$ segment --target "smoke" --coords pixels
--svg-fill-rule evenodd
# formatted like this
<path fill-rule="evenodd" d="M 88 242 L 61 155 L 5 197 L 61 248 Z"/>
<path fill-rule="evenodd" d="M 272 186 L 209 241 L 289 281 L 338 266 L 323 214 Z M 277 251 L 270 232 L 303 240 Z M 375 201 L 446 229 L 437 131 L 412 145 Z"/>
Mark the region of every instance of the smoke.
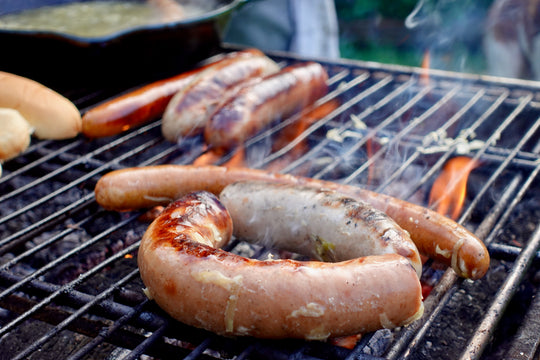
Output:
<path fill-rule="evenodd" d="M 404 21 L 405 27 L 412 32 L 415 46 L 422 51 L 429 51 L 431 56 L 431 68 L 463 72 L 484 73 L 486 69 L 484 55 L 482 51 L 482 46 L 488 9 L 490 1 L 484 0 L 479 1 L 467 0 L 419 0 L 414 8 Z"/>

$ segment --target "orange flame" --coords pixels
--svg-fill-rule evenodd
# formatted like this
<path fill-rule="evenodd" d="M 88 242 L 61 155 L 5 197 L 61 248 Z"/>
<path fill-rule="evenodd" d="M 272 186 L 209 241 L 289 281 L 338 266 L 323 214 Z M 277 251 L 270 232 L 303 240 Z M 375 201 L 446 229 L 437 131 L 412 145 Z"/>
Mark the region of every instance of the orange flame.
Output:
<path fill-rule="evenodd" d="M 272 144 L 272 151 L 277 151 L 286 146 L 307 129 L 310 125 L 326 116 L 340 106 L 338 100 L 334 99 L 323 104 L 308 112 L 297 121 L 284 127 L 277 135 Z M 306 141 L 301 141 L 285 155 L 268 165 L 267 169 L 271 171 L 278 171 L 305 153 L 308 149 Z M 191 164 L 199 166 L 215 164 L 227 154 L 227 150 L 216 148 L 207 148 L 206 151 L 194 160 Z M 244 145 L 239 145 L 230 159 L 220 165 L 227 167 L 237 167 L 246 166 L 246 157 Z"/>
<path fill-rule="evenodd" d="M 427 49 L 424 53 L 421 65 L 421 67 L 423 70 L 420 75 L 420 79 L 419 81 L 421 85 L 427 86 L 429 83 L 429 75 L 428 71 L 430 68 L 430 53 Z"/>
<path fill-rule="evenodd" d="M 224 152 L 220 149 L 211 149 L 207 151 L 206 151 L 198 157 L 192 162 L 192 164 L 198 166 L 211 165 L 216 163 L 224 154 Z"/>
<path fill-rule="evenodd" d="M 283 128 L 273 143 L 272 149 L 274 152 L 280 150 L 299 136 L 311 125 L 323 118 L 339 107 L 340 103 L 337 99 L 332 99 L 308 112 L 297 121 Z M 305 140 L 299 143 L 284 156 L 281 157 L 268 165 L 266 169 L 270 171 L 278 171 L 304 154 L 309 148 Z"/>
<path fill-rule="evenodd" d="M 436 208 L 437 212 L 444 215 L 449 215 L 453 220 L 457 220 L 461 212 L 465 200 L 466 192 L 466 188 L 468 177 L 471 171 L 479 165 L 477 161 L 463 156 L 453 158 L 446 163 L 441 174 L 435 181 L 430 192 L 429 205 Z"/>

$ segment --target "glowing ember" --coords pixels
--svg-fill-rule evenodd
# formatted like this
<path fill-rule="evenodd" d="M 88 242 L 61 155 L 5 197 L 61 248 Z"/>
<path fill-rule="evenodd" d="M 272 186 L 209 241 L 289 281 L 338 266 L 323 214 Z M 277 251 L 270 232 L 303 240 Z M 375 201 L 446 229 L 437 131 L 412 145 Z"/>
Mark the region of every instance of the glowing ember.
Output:
<path fill-rule="evenodd" d="M 424 53 L 422 61 L 421 67 L 423 70 L 420 76 L 420 83 L 426 87 L 429 83 L 429 76 L 428 71 L 430 68 L 430 53 L 427 49 Z"/>
<path fill-rule="evenodd" d="M 455 220 L 459 217 L 465 199 L 467 182 L 470 172 L 479 165 L 478 162 L 467 157 L 459 156 L 448 161 L 439 177 L 435 181 L 430 192 L 429 205 L 434 208 L 439 214 L 448 215 Z"/>
<path fill-rule="evenodd" d="M 340 106 L 338 99 L 333 99 L 324 103 L 308 112 L 297 121 L 285 127 L 274 141 L 272 147 L 273 152 L 278 151 L 286 146 L 303 133 L 309 126 L 325 117 Z M 266 170 L 277 172 L 298 158 L 302 156 L 305 152 L 309 150 L 308 146 L 305 140 L 300 142 L 292 149 L 275 161 L 267 165 Z"/>

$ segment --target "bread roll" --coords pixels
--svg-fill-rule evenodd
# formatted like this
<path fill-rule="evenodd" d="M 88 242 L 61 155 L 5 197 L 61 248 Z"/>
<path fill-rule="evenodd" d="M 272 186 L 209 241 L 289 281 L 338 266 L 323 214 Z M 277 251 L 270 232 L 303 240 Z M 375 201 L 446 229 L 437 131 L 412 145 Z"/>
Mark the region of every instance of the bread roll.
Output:
<path fill-rule="evenodd" d="M 13 158 L 21 153 L 29 146 L 31 133 L 32 129 L 30 125 L 18 111 L 10 108 L 0 108 L 0 161 L 5 161 Z"/>
<path fill-rule="evenodd" d="M 80 132 L 82 127 L 82 121 L 80 113 L 76 106 L 68 99 L 51 89 L 33 80 L 13 74 L 0 71 L 0 107 L 16 109 L 27 120 L 34 129 L 34 134 L 37 138 L 46 139 L 64 139 L 76 137 Z"/>

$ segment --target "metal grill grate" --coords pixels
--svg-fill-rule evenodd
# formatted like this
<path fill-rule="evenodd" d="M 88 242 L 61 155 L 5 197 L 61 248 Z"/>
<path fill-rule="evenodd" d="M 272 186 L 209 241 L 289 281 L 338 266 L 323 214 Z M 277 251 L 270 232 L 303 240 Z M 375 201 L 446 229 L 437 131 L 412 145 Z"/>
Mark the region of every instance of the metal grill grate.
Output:
<path fill-rule="evenodd" d="M 71 141 L 37 141 L 20 157 L 5 164 L 0 183 L 0 358 L 21 359 L 42 359 L 64 357 L 76 359 L 109 358 L 132 359 L 142 357 L 201 359 L 228 358 L 308 359 L 435 358 L 497 358 L 508 353 L 533 357 L 538 348 L 538 300 L 532 300 L 539 292 L 540 194 L 540 84 L 522 81 L 494 79 L 434 71 L 426 79 L 424 70 L 371 63 L 342 61 L 323 62 L 329 73 L 330 93 L 317 103 L 317 108 L 338 104 L 280 150 L 268 151 L 271 141 L 299 117 L 291 118 L 248 141 L 244 150 L 248 166 L 263 168 L 281 166 L 279 171 L 358 185 L 427 206 L 429 188 L 448 160 L 457 155 L 466 155 L 481 162 L 471 175 L 465 207 L 457 221 L 486 241 L 492 256 L 492 266 L 486 278 L 473 282 L 457 278 L 451 270 L 440 269 L 434 264 L 424 270 L 424 280 L 437 284 L 425 301 L 426 313 L 423 319 L 397 331 L 382 330 L 363 336 L 353 350 L 321 342 L 226 339 L 174 322 L 143 296 L 136 263 L 136 249 L 148 224 L 142 212 L 118 213 L 104 211 L 94 202 L 93 189 L 98 178 L 112 169 L 164 163 L 190 163 L 205 151 L 199 138 L 177 146 L 162 140 L 159 121 L 112 138 L 89 140 L 80 137 Z M 80 108 L 99 102 L 99 92 L 75 101 Z M 284 54 L 270 54 L 283 65 L 304 59 Z M 251 248 L 251 256 L 265 257 L 267 249 Z M 244 244 L 232 243 L 229 250 L 238 252 L 246 250 Z M 308 144 L 306 152 L 296 155 L 300 144 Z M 222 164 L 235 155 L 228 154 L 221 160 Z M 525 304 L 516 310 L 516 298 Z"/>

